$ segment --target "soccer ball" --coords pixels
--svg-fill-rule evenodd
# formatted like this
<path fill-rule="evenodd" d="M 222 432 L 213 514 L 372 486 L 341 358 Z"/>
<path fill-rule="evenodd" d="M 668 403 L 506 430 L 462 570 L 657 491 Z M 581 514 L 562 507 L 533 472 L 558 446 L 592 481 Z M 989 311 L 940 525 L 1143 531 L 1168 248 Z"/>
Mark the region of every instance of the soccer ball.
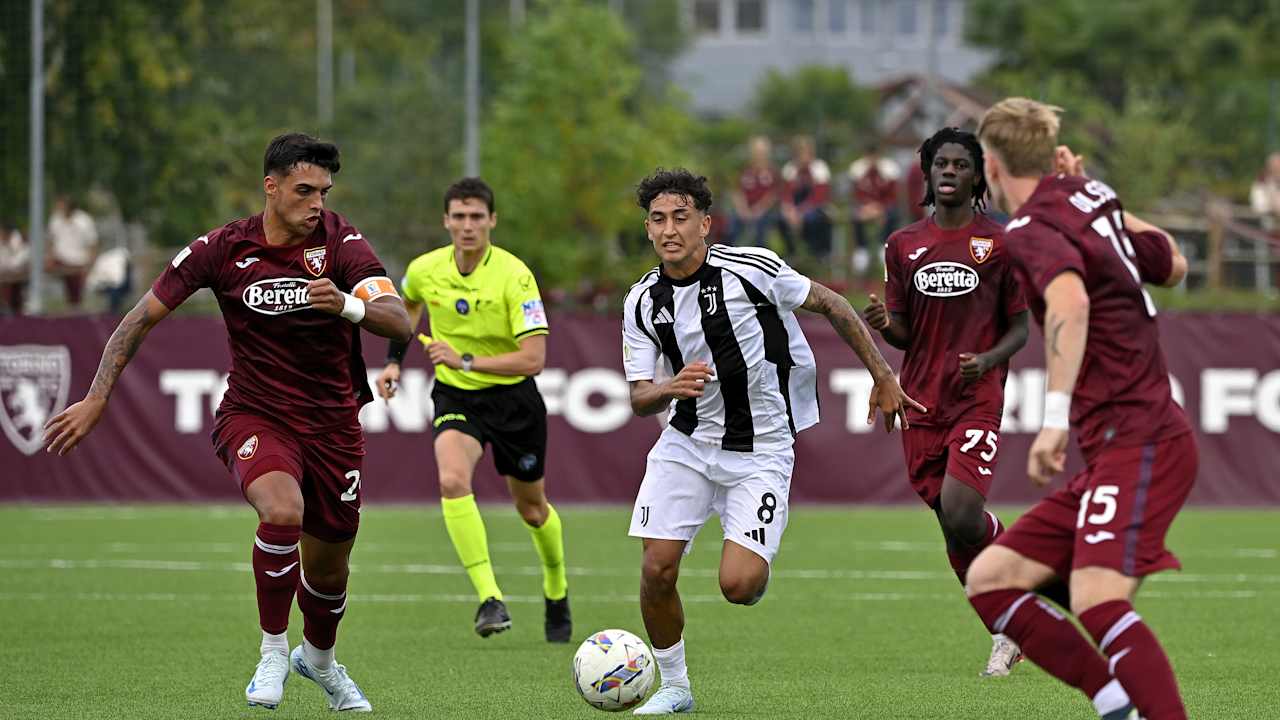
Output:
<path fill-rule="evenodd" d="M 648 646 L 636 635 L 621 629 L 608 629 L 594 633 L 580 645 L 573 658 L 573 677 L 576 688 L 585 701 L 592 706 L 605 711 L 620 711 L 634 706 L 643 700 L 653 684 L 656 675 L 655 660 Z"/>

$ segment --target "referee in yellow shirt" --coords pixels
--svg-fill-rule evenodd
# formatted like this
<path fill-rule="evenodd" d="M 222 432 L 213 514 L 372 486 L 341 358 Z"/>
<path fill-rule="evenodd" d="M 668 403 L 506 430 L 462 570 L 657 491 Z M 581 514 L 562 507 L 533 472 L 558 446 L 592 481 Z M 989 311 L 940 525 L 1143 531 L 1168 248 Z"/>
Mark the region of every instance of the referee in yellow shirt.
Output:
<path fill-rule="evenodd" d="M 422 336 L 428 357 L 435 368 L 433 429 L 445 524 L 453 544 L 482 602 L 475 617 L 475 630 L 482 638 L 508 629 L 512 622 L 491 567 L 485 528 L 472 491 L 473 473 L 487 443 L 493 447 L 496 470 L 504 476 L 516 507 L 530 533 L 543 568 L 546 640 L 567 643 L 572 636 L 560 518 L 545 496 L 546 408 L 532 378 L 544 368 L 548 325 L 536 281 L 527 266 L 512 254 L 491 244 L 490 235 L 497 222 L 492 188 L 478 178 L 465 178 L 450 186 L 444 196 L 444 225 L 451 237 L 451 245 L 423 254 L 409 264 L 400 289 L 413 326 L 418 325 L 424 307 L 429 315 L 431 337 Z M 377 384 L 380 395 L 389 400 L 395 394 L 407 345 L 392 343 Z"/>

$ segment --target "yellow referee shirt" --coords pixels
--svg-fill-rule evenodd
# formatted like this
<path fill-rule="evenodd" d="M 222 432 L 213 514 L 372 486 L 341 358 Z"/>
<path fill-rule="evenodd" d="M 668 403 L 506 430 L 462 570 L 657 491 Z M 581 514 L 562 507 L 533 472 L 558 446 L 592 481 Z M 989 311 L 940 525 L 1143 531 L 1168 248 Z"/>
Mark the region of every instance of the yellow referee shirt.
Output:
<path fill-rule="evenodd" d="M 480 358 L 519 351 L 518 341 L 529 336 L 549 333 L 546 315 L 535 279 L 525 264 L 513 254 L 491 244 L 478 266 L 468 275 L 460 274 L 454 259 L 454 247 L 449 245 L 421 255 L 409 264 L 401 284 L 401 294 L 407 301 L 423 305 L 428 313 L 432 338 L 446 342 L 459 354 L 469 353 Z M 498 375 L 476 371 L 465 372 L 442 365 L 436 365 L 436 380 L 459 389 L 476 390 L 499 385 L 513 385 L 523 381 L 524 377 Z"/>

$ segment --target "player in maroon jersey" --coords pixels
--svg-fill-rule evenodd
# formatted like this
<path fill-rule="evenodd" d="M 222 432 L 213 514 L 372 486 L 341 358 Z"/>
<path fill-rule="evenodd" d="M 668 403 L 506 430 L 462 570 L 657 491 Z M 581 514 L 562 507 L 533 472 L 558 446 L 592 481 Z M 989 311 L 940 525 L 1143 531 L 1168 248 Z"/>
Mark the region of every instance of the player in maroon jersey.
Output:
<path fill-rule="evenodd" d="M 407 342 L 411 332 L 404 306 L 367 240 L 341 216 L 323 208 L 340 166 L 338 147 L 301 134 L 286 134 L 273 139 L 264 155 L 265 212 L 210 231 L 179 252 L 111 335 L 87 396 L 49 421 L 44 438 L 49 452 L 68 453 L 92 430 L 104 412 L 113 386 L 151 328 L 202 286 L 213 290 L 226 322 L 232 361 L 227 390 L 216 415 L 213 445 L 260 518 L 251 556 L 262 634 L 260 663 L 245 693 L 249 704 L 273 708 L 279 703 L 290 668 L 322 686 L 332 710 L 370 710 L 370 703 L 333 656 L 337 627 L 345 611 L 349 556 L 358 527 L 364 438 L 357 418 L 359 408 L 372 398 L 360 352 L 360 327 L 381 336 Z M 304 618 L 304 642 L 290 653 L 286 629 L 294 594 Z"/>
<path fill-rule="evenodd" d="M 920 148 L 920 165 L 928 180 L 923 206 L 933 206 L 933 214 L 892 234 L 885 249 L 885 303 L 873 295 L 863 317 L 892 345 L 904 351 L 902 388 L 931 410 L 926 414 L 910 410 L 910 426 L 902 435 L 909 478 L 918 495 L 937 515 L 945 540 L 949 561 L 962 585 L 971 561 L 1005 529 L 997 517 L 984 508 L 997 458 L 1008 361 L 1027 341 L 1028 312 L 1023 293 L 1006 260 L 1002 227 L 983 213 L 986 190 L 982 149 L 973 133 L 945 127 L 926 140 Z M 1004 676 L 1021 655 L 1015 643 L 996 633 L 984 676 Z"/>
<path fill-rule="evenodd" d="M 1112 188 L 1084 176 L 1080 161 L 1057 142 L 1059 109 L 1023 98 L 1009 98 L 989 109 L 977 131 L 986 152 L 986 174 L 995 199 L 1014 217 L 1006 227 L 1006 247 L 1028 293 L 1032 313 L 1044 329 L 1046 348 L 1045 422 L 1029 453 L 1028 474 L 1041 487 L 1063 470 L 1069 431 L 1074 428 L 1087 467 L 1063 488 L 1042 500 L 978 557 L 970 569 L 967 590 L 972 604 L 991 630 L 1014 637 L 1026 655 L 1055 677 L 1084 691 L 1104 718 L 1124 718 L 1140 713 L 1147 720 L 1180 720 L 1187 717 L 1170 663 L 1154 634 L 1131 605 L 1143 577 L 1180 564 L 1164 545 L 1167 529 L 1192 489 L 1197 467 L 1197 447 L 1186 415 L 1173 399 L 1152 302 L 1142 283 L 1172 286 L 1184 277 L 1187 264 L 1170 235 L 1124 211 Z M 1057 612 L 1040 603 L 1035 591 L 1058 578 L 1070 580 L 1070 609 L 1096 643 L 1096 648 Z"/>

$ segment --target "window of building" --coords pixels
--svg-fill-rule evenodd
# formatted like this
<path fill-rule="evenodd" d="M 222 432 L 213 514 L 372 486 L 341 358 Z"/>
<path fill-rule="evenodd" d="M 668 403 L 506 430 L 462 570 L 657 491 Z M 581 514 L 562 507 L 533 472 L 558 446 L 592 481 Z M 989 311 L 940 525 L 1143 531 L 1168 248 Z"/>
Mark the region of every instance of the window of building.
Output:
<path fill-rule="evenodd" d="M 934 29 L 936 36 L 943 37 L 948 35 L 951 26 L 950 19 L 951 7 L 952 3 L 947 0 L 935 0 L 934 7 Z"/>
<path fill-rule="evenodd" d="M 861 0 L 860 9 L 860 20 L 861 34 L 868 36 L 872 36 L 876 33 L 878 22 L 878 13 L 880 0 Z"/>
<path fill-rule="evenodd" d="M 693 7 L 693 18 L 695 31 L 704 34 L 719 34 L 721 26 L 720 5 L 719 0 L 694 0 Z"/>
<path fill-rule="evenodd" d="M 815 5 L 814 0 L 792 0 L 791 4 L 792 24 L 793 30 L 798 33 L 813 33 L 815 26 Z"/>
<path fill-rule="evenodd" d="M 829 0 L 829 19 L 828 26 L 831 34 L 843 34 L 847 32 L 848 28 L 848 5 L 847 0 Z"/>
<path fill-rule="evenodd" d="M 737 0 L 736 11 L 736 30 L 740 33 L 762 33 L 765 29 L 765 0 Z"/>
<path fill-rule="evenodd" d="M 917 4 L 916 0 L 899 0 L 897 7 L 897 18 L 898 34 L 905 36 L 912 36 L 918 33 L 918 19 Z"/>

